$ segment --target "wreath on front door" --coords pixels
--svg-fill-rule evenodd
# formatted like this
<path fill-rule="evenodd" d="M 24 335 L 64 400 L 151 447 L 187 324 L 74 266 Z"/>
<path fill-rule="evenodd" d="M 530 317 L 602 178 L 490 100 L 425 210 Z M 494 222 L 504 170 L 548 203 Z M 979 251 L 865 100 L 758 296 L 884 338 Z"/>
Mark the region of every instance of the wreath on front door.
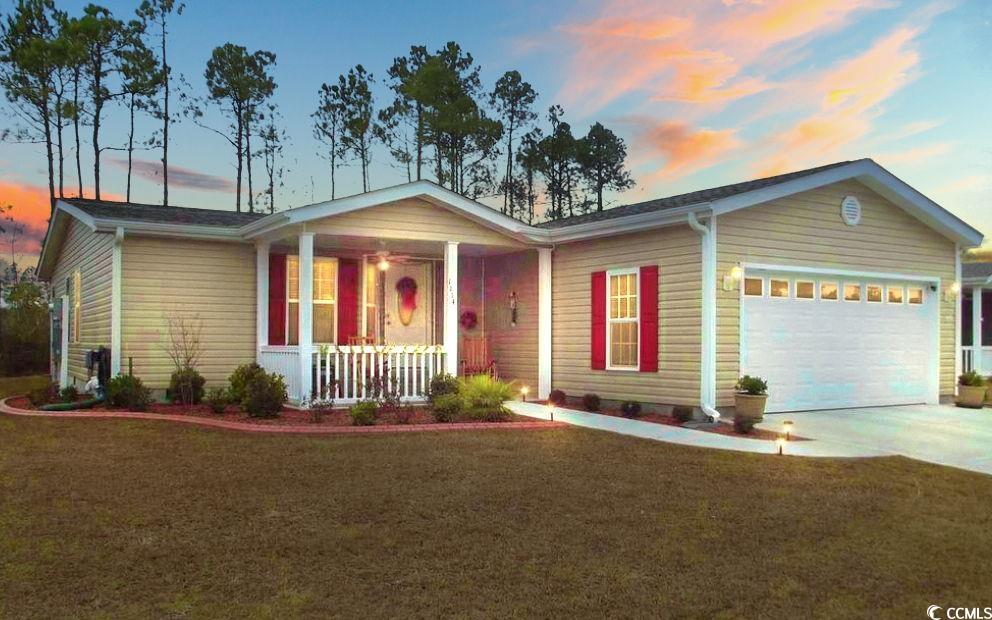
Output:
<path fill-rule="evenodd" d="M 467 330 L 472 330 L 478 325 L 478 318 L 476 312 L 472 310 L 466 310 L 460 314 L 460 325 Z"/>
<path fill-rule="evenodd" d="M 417 306 L 416 301 L 416 297 L 418 286 L 415 280 L 412 277 L 406 276 L 397 281 L 395 288 L 398 294 L 397 301 L 397 311 L 402 325 L 406 326 L 410 325 Z"/>

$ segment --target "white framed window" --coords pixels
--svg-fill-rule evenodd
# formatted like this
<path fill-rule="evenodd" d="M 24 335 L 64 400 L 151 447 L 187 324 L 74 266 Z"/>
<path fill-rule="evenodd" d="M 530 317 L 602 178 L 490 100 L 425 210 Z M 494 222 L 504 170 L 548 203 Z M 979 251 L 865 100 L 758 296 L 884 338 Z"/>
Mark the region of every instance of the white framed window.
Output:
<path fill-rule="evenodd" d="M 812 281 L 796 280 L 795 285 L 795 295 L 796 299 L 807 300 L 813 300 L 815 296 L 815 283 Z"/>
<path fill-rule="evenodd" d="M 77 269 L 73 273 L 72 280 L 71 303 L 72 318 L 71 321 L 71 341 L 74 343 L 80 343 L 81 307 L 81 271 Z"/>
<path fill-rule="evenodd" d="M 908 287 L 907 294 L 907 302 L 911 305 L 922 305 L 924 302 L 924 291 L 922 287 Z"/>
<path fill-rule="evenodd" d="M 853 302 L 860 302 L 861 298 L 861 283 L 845 283 L 843 289 L 843 295 L 844 301 Z"/>
<path fill-rule="evenodd" d="M 639 269 L 612 270 L 607 272 L 608 293 L 607 298 L 607 326 L 606 335 L 607 369 L 634 370 L 639 369 L 639 333 L 640 329 L 639 304 Z"/>
<path fill-rule="evenodd" d="M 764 294 L 764 278 L 746 277 L 744 280 L 743 292 L 745 296 L 762 297 Z"/>
<path fill-rule="evenodd" d="M 366 261 L 364 266 L 365 270 L 364 290 L 365 302 L 365 336 L 372 339 L 372 342 L 379 342 L 378 334 L 379 330 L 378 295 L 379 269 L 376 263 Z"/>
<path fill-rule="evenodd" d="M 883 286 L 879 284 L 868 284 L 866 288 L 867 289 L 866 296 L 866 301 L 869 303 L 882 303 L 883 299 Z"/>
<path fill-rule="evenodd" d="M 312 340 L 314 344 L 334 344 L 336 340 L 337 259 L 332 257 L 315 257 L 313 259 L 313 292 Z M 299 257 L 295 255 L 288 255 L 287 262 L 287 345 L 299 345 Z"/>
<path fill-rule="evenodd" d="M 905 295 L 903 286 L 893 286 L 891 285 L 887 287 L 887 303 L 894 304 L 903 304 Z"/>
<path fill-rule="evenodd" d="M 837 301 L 839 298 L 839 287 L 837 282 L 820 282 L 820 301 Z"/>
<path fill-rule="evenodd" d="M 773 298 L 783 298 L 781 299 L 789 298 L 790 294 L 790 281 L 786 279 L 777 279 L 773 278 L 769 280 L 769 295 Z"/>

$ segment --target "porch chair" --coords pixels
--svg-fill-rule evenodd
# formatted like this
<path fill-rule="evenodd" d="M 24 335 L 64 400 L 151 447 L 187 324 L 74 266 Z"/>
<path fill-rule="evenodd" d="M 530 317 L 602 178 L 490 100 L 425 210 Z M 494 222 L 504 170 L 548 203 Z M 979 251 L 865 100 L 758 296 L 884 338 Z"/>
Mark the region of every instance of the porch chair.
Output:
<path fill-rule="evenodd" d="M 462 357 L 460 361 L 460 374 L 464 376 L 480 374 L 485 374 L 495 379 L 499 379 L 497 360 L 490 357 L 486 337 L 462 337 Z"/>

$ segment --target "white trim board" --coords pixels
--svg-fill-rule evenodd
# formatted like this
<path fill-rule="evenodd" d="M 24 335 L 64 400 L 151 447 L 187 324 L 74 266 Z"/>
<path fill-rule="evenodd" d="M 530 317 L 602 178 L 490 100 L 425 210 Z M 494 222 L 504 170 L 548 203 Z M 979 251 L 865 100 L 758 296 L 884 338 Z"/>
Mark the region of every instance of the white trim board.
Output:
<path fill-rule="evenodd" d="M 829 276 L 871 279 L 906 280 L 935 283 L 940 283 L 940 277 L 916 274 L 892 273 L 858 270 L 827 268 L 822 268 L 811 265 L 784 265 L 761 263 L 746 262 L 741 265 L 745 273 L 749 270 L 758 271 L 771 271 L 776 272 L 805 274 L 809 273 Z"/>

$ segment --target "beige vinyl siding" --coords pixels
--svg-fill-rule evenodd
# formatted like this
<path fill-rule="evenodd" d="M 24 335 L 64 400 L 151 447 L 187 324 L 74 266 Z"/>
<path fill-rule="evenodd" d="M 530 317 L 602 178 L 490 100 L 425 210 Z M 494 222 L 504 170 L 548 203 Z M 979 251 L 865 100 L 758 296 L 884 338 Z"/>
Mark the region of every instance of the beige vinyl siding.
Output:
<path fill-rule="evenodd" d="M 654 230 L 557 246 L 553 254 L 552 297 L 552 385 L 574 397 L 593 391 L 605 399 L 634 399 L 649 403 L 698 405 L 700 388 L 701 300 L 701 243 L 699 235 L 686 226 L 675 226 Z M 593 272 L 626 267 L 638 267 L 650 264 L 659 265 L 659 371 L 655 373 L 591 370 L 591 316 L 590 312 L 591 276 Z"/>
<path fill-rule="evenodd" d="M 376 206 L 329 217 L 307 225 L 308 230 L 324 234 L 339 234 L 370 237 L 438 241 L 455 241 L 474 244 L 524 247 L 522 243 L 449 210 L 419 199 L 409 199 L 388 204 Z"/>
<path fill-rule="evenodd" d="M 94 232 L 74 218 L 69 221 L 64 240 L 53 273 L 51 281 L 55 297 L 69 294 L 70 320 L 64 327 L 70 334 L 68 351 L 69 381 L 78 385 L 84 384 L 88 377 L 85 362 L 86 351 L 102 346 L 111 347 L 111 317 L 113 242 L 113 234 Z M 71 339 L 72 277 L 78 268 L 81 276 L 80 323 L 79 343 L 73 343 Z"/>
<path fill-rule="evenodd" d="M 855 180 L 835 184 L 717 217 L 717 313 L 717 405 L 730 405 L 733 401 L 733 387 L 739 372 L 739 334 L 740 304 L 739 291 L 723 291 L 719 283 L 736 263 L 747 262 L 910 274 L 940 277 L 944 290 L 955 280 L 955 244 Z M 955 380 L 955 302 L 942 300 L 940 310 L 940 393 L 945 396 L 953 393 Z M 840 203 L 846 195 L 856 196 L 862 205 L 862 218 L 859 226 L 848 226 L 841 220 Z"/>
<path fill-rule="evenodd" d="M 255 360 L 256 334 L 255 330 L 256 308 L 255 251 L 252 245 L 245 244 L 145 237 L 125 237 L 123 250 L 123 352 L 122 369 L 126 370 L 128 357 L 133 359 L 134 371 L 150 388 L 163 389 L 167 387 L 173 368 L 167 352 L 169 314 L 177 312 L 198 318 L 202 326 L 202 354 L 198 369 L 210 385 L 224 385 L 231 372 L 237 365 Z"/>
<path fill-rule="evenodd" d="M 486 301 L 485 328 L 492 355 L 497 361 L 501 379 L 517 382 L 518 386 L 528 386 L 532 394 L 536 394 L 538 371 L 538 252 L 534 249 L 509 254 L 486 257 L 485 262 L 485 287 Z M 515 327 L 511 323 L 511 313 L 509 297 L 512 291 L 517 295 L 517 321 Z"/>

